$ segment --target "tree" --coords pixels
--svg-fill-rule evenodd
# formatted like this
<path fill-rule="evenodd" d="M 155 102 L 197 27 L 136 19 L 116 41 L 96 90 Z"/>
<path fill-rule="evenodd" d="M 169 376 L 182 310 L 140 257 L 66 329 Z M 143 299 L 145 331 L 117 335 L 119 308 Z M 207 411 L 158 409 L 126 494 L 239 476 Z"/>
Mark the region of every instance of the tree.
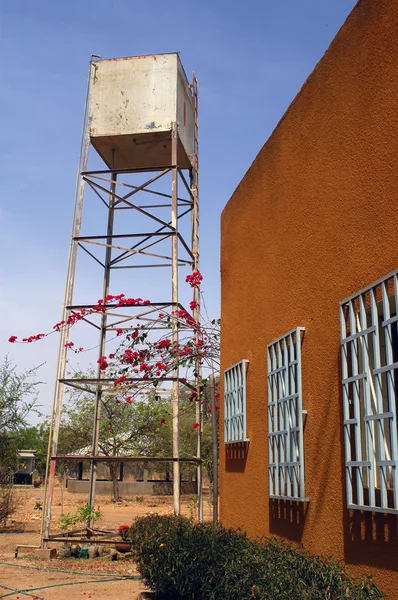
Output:
<path fill-rule="evenodd" d="M 27 416 L 37 408 L 38 394 L 38 386 L 42 383 L 35 379 L 38 367 L 19 372 L 6 355 L 0 367 L 0 481 L 4 481 L 9 478 L 10 471 L 15 467 L 16 453 L 23 433 L 26 434 Z"/>
<path fill-rule="evenodd" d="M 101 400 L 101 409 L 99 443 L 99 450 L 104 456 L 121 457 L 126 454 L 141 456 L 149 455 L 156 456 L 167 455 L 162 453 L 167 450 L 170 454 L 171 438 L 168 434 L 167 422 L 170 415 L 170 409 L 169 402 L 152 394 L 148 396 L 146 400 L 134 401 L 129 396 L 121 394 L 117 399 L 114 395 L 103 394 Z M 87 448 L 87 453 L 91 452 L 95 404 L 95 397 L 91 394 L 71 388 L 68 392 L 68 399 L 62 411 L 58 450 L 62 454 L 72 453 Z M 121 460 L 116 460 L 109 463 L 111 478 L 113 482 L 113 499 L 118 501 L 119 497 L 118 477 Z"/>
<path fill-rule="evenodd" d="M 42 382 L 35 380 L 39 366 L 18 373 L 16 368 L 6 355 L 0 367 L 0 433 L 11 431 L 15 431 L 21 427 L 26 426 L 28 415 L 37 408 L 38 392 L 38 387 Z"/>
<path fill-rule="evenodd" d="M 99 450 L 105 456 L 121 457 L 126 454 L 141 456 L 166 457 L 172 455 L 172 420 L 171 399 L 148 392 L 147 397 L 140 400 L 134 399 L 122 392 L 117 395 L 103 394 L 101 400 L 101 409 L 99 443 Z M 71 387 L 67 392 L 67 400 L 62 410 L 58 450 L 59 454 L 69 454 L 83 449 L 91 453 L 95 403 L 95 395 Z M 180 400 L 180 448 L 181 456 L 195 456 L 197 451 L 197 435 L 193 423 L 195 416 L 195 401 L 191 398 L 186 387 L 182 385 Z M 211 481 L 211 450 L 212 446 L 211 429 L 211 416 L 206 410 L 203 420 L 202 447 L 202 456 Z M 113 485 L 113 500 L 119 500 L 118 478 L 121 459 L 109 463 L 110 474 Z M 181 471 L 187 475 L 193 475 L 196 467 L 185 463 Z M 81 378 L 83 373 L 77 373 L 76 377 Z M 89 378 L 90 373 L 84 375 Z"/>

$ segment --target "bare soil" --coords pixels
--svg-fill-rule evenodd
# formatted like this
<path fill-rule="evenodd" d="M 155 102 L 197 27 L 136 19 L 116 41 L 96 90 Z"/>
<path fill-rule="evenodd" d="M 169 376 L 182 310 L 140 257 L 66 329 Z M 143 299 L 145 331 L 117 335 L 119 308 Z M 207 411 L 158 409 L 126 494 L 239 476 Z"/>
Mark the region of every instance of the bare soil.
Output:
<path fill-rule="evenodd" d="M 0 598 L 6 597 L 10 600 L 28 598 L 36 598 L 41 600 L 82 599 L 102 600 L 125 597 L 134 600 L 138 600 L 146 589 L 141 580 L 137 579 L 105 580 L 116 576 L 133 577 L 138 575 L 135 564 L 128 555 L 118 554 L 118 561 L 112 561 L 110 552 L 96 559 L 60 559 L 44 560 L 33 555 L 33 550 L 19 549 L 18 559 L 14 557 L 17 544 L 38 545 L 40 541 L 40 527 L 41 511 L 34 510 L 36 499 L 43 499 L 44 488 L 15 488 L 17 508 L 10 521 L 6 531 L 0 533 Z M 100 507 L 103 514 L 99 527 L 106 529 L 116 529 L 122 523 L 131 524 L 135 517 L 150 513 L 167 514 L 173 512 L 173 499 L 169 496 L 139 496 L 127 498 L 119 503 L 112 503 L 109 497 L 99 496 L 96 503 Z M 59 486 L 55 489 L 52 520 L 52 533 L 58 532 L 57 521 L 61 512 L 74 512 L 77 506 L 87 503 L 87 495 L 69 493 Z M 184 496 L 182 502 L 182 513 L 186 516 L 196 516 L 195 496 Z M 205 496 L 204 508 L 206 520 L 210 518 L 210 506 Z M 73 571 L 73 573 L 59 572 L 55 569 Z M 60 546 L 54 543 L 54 547 Z"/>

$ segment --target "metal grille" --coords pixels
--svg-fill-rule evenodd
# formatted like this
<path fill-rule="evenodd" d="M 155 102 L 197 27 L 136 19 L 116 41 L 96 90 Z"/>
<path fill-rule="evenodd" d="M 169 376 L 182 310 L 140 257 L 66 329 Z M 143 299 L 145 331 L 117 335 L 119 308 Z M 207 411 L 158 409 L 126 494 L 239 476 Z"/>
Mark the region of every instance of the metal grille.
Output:
<path fill-rule="evenodd" d="M 224 429 L 224 442 L 231 443 L 244 441 L 248 441 L 246 430 L 246 375 L 248 360 L 243 360 L 225 370 L 224 375 L 224 398 L 225 406 Z"/>
<path fill-rule="evenodd" d="M 349 508 L 398 514 L 398 475 L 397 466 L 398 452 L 397 407 L 398 373 L 398 274 L 397 270 L 343 301 L 341 305 L 342 382 L 343 388 L 345 455 L 347 504 Z"/>
<path fill-rule="evenodd" d="M 269 494 L 271 498 L 304 501 L 309 500 L 305 497 L 304 474 L 303 419 L 302 398 L 301 369 L 301 338 L 304 333 L 304 328 L 298 326 L 267 346 L 268 372 L 268 433 L 269 455 Z"/>

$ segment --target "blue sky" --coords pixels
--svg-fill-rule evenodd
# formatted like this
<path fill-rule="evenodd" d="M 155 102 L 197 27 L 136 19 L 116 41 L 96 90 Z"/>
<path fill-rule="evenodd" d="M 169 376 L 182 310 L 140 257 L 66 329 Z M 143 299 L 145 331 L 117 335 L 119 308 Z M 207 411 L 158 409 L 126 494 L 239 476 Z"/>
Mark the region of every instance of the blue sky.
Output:
<path fill-rule="evenodd" d="M 0 149 L 0 265 L 0 354 L 7 353 L 22 368 L 45 362 L 41 370 L 43 406 L 48 406 L 51 398 L 55 367 L 56 341 L 54 336 L 34 346 L 12 346 L 6 341 L 11 334 L 22 336 L 47 330 L 60 318 L 87 73 L 89 54 L 98 54 L 104 58 L 178 51 L 188 75 L 194 69 L 199 80 L 200 108 L 201 269 L 206 279 L 203 286 L 210 312 L 219 315 L 219 216 L 231 194 L 355 4 L 355 0 L 247 0 L 241 3 L 234 0 L 171 1 L 95 0 L 11 0 L 0 4 L 0 114 L 2 143 Z"/>

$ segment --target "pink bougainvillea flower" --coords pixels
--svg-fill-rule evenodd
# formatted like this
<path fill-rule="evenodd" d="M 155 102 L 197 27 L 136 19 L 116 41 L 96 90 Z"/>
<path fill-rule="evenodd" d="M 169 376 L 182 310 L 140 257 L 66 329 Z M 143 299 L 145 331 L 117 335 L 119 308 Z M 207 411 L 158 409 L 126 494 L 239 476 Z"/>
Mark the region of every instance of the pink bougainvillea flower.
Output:
<path fill-rule="evenodd" d="M 195 423 L 191 426 L 195 429 L 197 428 L 201 425 L 199 423 Z"/>
<path fill-rule="evenodd" d="M 17 340 L 17 336 L 13 335 L 14 336 L 10 336 L 10 339 L 9 337 L 8 342 L 13 343 Z"/>
<path fill-rule="evenodd" d="M 121 376 L 117 379 L 114 382 L 114 386 L 116 386 L 120 384 L 121 383 L 126 380 L 126 376 L 123 375 Z"/>
<path fill-rule="evenodd" d="M 161 425 L 162 424 L 166 423 L 166 418 L 162 418 L 160 421 Z"/>
<path fill-rule="evenodd" d="M 190 304 L 190 309 L 193 310 L 198 306 L 198 303 L 195 301 L 191 301 Z"/>
<path fill-rule="evenodd" d="M 198 287 L 203 279 L 203 277 L 200 272 L 197 270 L 195 271 L 194 271 L 190 274 L 186 276 L 186 282 L 190 284 L 191 287 Z"/>
<path fill-rule="evenodd" d="M 133 400 L 131 396 L 129 396 L 125 398 L 125 402 L 131 404 L 132 404 Z"/>
<path fill-rule="evenodd" d="M 68 342 L 64 344 L 64 347 L 68 348 L 72 348 L 74 345 L 75 344 L 71 341 L 72 342 Z"/>
<path fill-rule="evenodd" d="M 103 371 L 105 371 L 108 367 L 108 363 L 106 359 L 106 356 L 101 356 L 97 361 L 97 362 L 100 366 L 100 370 Z"/>
<path fill-rule="evenodd" d="M 41 339 L 45 337 L 45 334 L 39 334 L 35 335 L 32 335 L 26 338 L 24 338 L 23 337 L 22 342 L 30 343 L 35 341 L 39 341 Z"/>

